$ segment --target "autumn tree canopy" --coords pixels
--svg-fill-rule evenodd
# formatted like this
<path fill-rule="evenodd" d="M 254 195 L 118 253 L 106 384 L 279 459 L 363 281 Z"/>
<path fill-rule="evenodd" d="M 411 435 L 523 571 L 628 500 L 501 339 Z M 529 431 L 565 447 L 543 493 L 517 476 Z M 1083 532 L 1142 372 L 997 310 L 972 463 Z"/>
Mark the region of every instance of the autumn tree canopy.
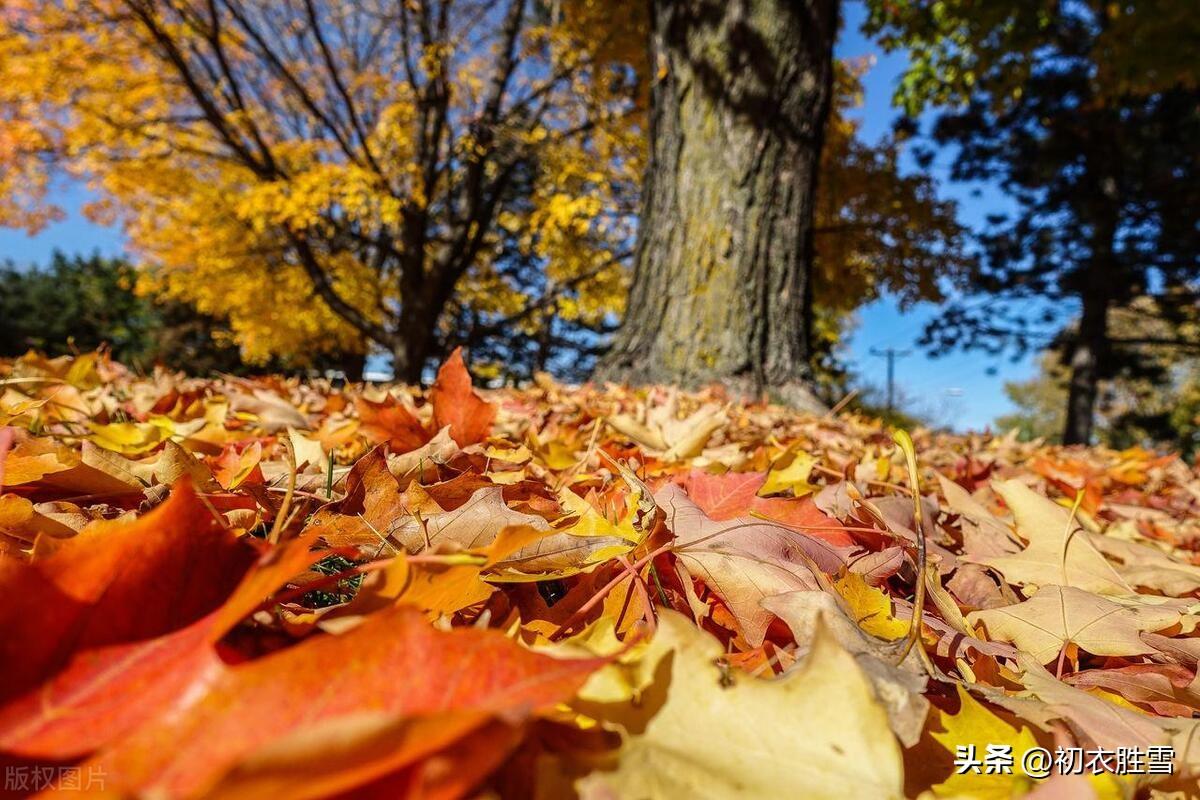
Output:
<path fill-rule="evenodd" d="M 61 4 L 9 3 L 0 17 L 0 163 L 0 223 L 35 229 L 62 213 L 53 203 L 58 180 L 86 180 L 98 199 L 86 209 L 93 219 L 123 225 L 141 269 L 141 289 L 195 305 L 203 313 L 226 319 L 245 358 L 264 365 L 276 357 L 298 362 L 375 347 L 397 355 L 398 375 L 415 380 L 426 360 L 461 343 L 472 347 L 477 368 L 503 364 L 506 375 L 524 379 L 540 368 L 583 378 L 620 318 L 632 255 L 644 166 L 646 89 L 655 79 L 648 52 L 649 14 L 641 5 L 615 13 L 607 4 L 580 0 L 545 8 L 539 3 L 326 4 L 311 2 L 264 6 L 237 0 L 201 4 L 108 0 L 78 9 Z M 900 139 L 862 143 L 848 113 L 861 95 L 859 64 L 838 66 L 814 209 L 813 358 L 825 378 L 832 348 L 855 307 L 887 290 L 906 300 L 940 298 L 940 284 L 960 268 L 961 230 L 928 178 L 899 170 Z"/>
<path fill-rule="evenodd" d="M 418 380 L 428 358 L 463 340 L 479 339 L 499 329 L 533 325 L 547 308 L 578 325 L 595 325 L 620 304 L 623 286 L 619 261 L 631 238 L 628 185 L 640 175 L 642 139 L 636 125 L 636 75 L 578 45 L 592 5 L 583 3 L 567 24 L 556 25 L 539 3 L 456 0 L 417 3 L 221 0 L 100 0 L 83 4 L 18 0 L 0 11 L 0 221 L 33 229 L 62 212 L 49 202 L 58 174 L 86 181 L 99 197 L 89 212 L 122 225 L 157 289 L 229 318 L 244 350 L 253 357 L 379 345 L 394 354 L 397 376 Z"/>
<path fill-rule="evenodd" d="M 1086 443 L 1092 435 L 1101 385 L 1130 363 L 1146 359 L 1141 347 L 1170 345 L 1191 352 L 1195 340 L 1114 334 L 1114 313 L 1148 298 L 1156 318 L 1177 327 L 1200 302 L 1200 202 L 1196 189 L 1200 164 L 1195 143 L 1200 133 L 1200 72 L 1195 67 L 1194 46 L 1199 24 L 1193 3 L 1162 0 L 1128 3 L 926 2 L 872 2 L 870 26 L 889 48 L 905 48 L 912 56 L 895 98 L 911 114 L 930 107 L 939 111 L 933 139 L 955 150 L 952 178 L 996 182 L 1013 200 L 1015 212 L 990 219 L 981 239 L 985 255 L 970 282 L 978 298 L 946 308 L 927 332 L 926 342 L 940 348 L 967 346 L 998 352 L 1008 345 L 1046 344 L 1036 333 L 1074 330 L 1055 339 L 1070 370 L 1063 438 L 1069 444 Z"/>
<path fill-rule="evenodd" d="M 957 220 L 957 203 L 939 197 L 936 182 L 926 173 L 902 168 L 902 153 L 911 143 L 902 131 L 891 132 L 876 142 L 864 142 L 853 112 L 863 97 L 862 76 L 869 65 L 863 60 L 847 60 L 835 64 L 834 94 L 821 157 L 814 216 L 813 301 L 813 339 L 815 376 L 819 384 L 845 391 L 841 384 L 843 366 L 835 350 L 859 306 L 888 294 L 906 309 L 919 301 L 944 302 L 952 291 L 964 288 L 974 262 L 968 249 L 969 231 Z"/>

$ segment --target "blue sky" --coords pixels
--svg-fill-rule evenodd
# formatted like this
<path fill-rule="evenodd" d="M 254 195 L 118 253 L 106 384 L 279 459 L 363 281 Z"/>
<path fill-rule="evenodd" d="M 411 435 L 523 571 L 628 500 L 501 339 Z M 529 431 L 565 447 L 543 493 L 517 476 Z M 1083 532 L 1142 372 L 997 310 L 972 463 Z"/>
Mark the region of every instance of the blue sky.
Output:
<path fill-rule="evenodd" d="M 870 356 L 870 350 L 890 347 L 912 350 L 911 356 L 897 361 L 896 380 L 898 391 L 914 408 L 933 417 L 935 421 L 961 429 L 981 429 L 1013 408 L 1002 388 L 1005 382 L 1029 378 L 1036 370 L 1036 355 L 1032 354 L 1014 363 L 1008 357 L 993 358 L 977 352 L 959 351 L 934 359 L 915 345 L 927 322 L 937 319 L 938 307 L 927 302 L 902 312 L 894 301 L 885 298 L 860 309 L 858 326 L 848 341 L 848 357 L 853 369 L 866 384 L 885 385 L 885 359 Z M 903 53 L 884 54 L 858 31 L 865 13 L 861 3 L 847 3 L 844 9 L 844 29 L 836 50 L 838 57 L 873 56 L 874 64 L 864 78 L 864 104 L 857 112 L 863 138 L 872 142 L 887 132 L 897 114 L 890 104 L 893 90 L 907 63 Z M 1008 200 L 993 185 L 949 183 L 947 166 L 953 154 L 945 151 L 931 165 L 943 196 L 958 201 L 960 221 L 976 230 L 986 225 L 986 215 L 1009 208 Z"/>
<path fill-rule="evenodd" d="M 118 230 L 93 224 L 83 217 L 81 207 L 90 197 L 85 186 L 68 184 L 55 194 L 55 201 L 64 207 L 68 214 L 67 219 L 47 226 L 32 238 L 22 231 L 0 227 L 0 261 L 12 261 L 22 266 L 32 263 L 45 263 L 53 250 L 58 249 L 70 254 L 76 253 L 87 254 L 97 251 L 104 255 L 113 256 L 122 253 L 124 238 Z"/>
<path fill-rule="evenodd" d="M 897 391 L 912 408 L 956 429 L 981 429 L 1012 408 L 1003 391 L 1003 382 L 1027 378 L 1035 371 L 1033 355 L 1014 364 L 1005 358 L 995 359 L 976 353 L 957 352 L 933 359 L 914 345 L 925 325 L 937 317 L 937 306 L 925 303 L 903 312 L 887 297 L 859 310 L 859 323 L 848 342 L 848 360 L 864 382 L 882 387 L 885 381 L 885 360 L 870 355 L 870 350 L 891 347 L 911 350 L 913 354 L 897 362 Z M 78 211 L 88 194 L 82 186 L 67 186 L 59 197 L 70 212 L 68 220 L 49 226 L 35 237 L 0 227 L 0 260 L 10 259 L 20 264 L 45 261 L 55 247 L 70 253 L 98 251 L 112 256 L 122 251 L 122 237 L 118 231 L 89 223 Z M 904 54 L 884 54 L 858 31 L 864 12 L 860 3 L 848 3 L 844 9 L 845 25 L 836 53 L 841 57 L 874 56 L 874 65 L 864 77 L 865 94 L 863 107 L 856 112 L 862 122 L 862 136 L 873 141 L 886 132 L 896 114 L 889 104 L 893 88 L 906 63 Z M 983 226 L 988 213 L 1007 207 L 1005 198 L 992 186 L 949 184 L 946 173 L 949 152 L 934 160 L 933 170 L 944 195 L 959 201 L 961 221 L 973 227 Z"/>

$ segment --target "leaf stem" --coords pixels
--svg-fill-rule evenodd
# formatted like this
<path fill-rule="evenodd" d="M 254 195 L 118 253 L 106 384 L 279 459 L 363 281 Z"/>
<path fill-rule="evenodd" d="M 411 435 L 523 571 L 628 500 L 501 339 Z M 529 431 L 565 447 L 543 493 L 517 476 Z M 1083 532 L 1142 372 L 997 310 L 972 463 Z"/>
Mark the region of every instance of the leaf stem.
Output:
<path fill-rule="evenodd" d="M 285 438 L 281 438 L 289 471 L 286 489 L 280 508 L 276 515 L 272 528 L 268 536 L 268 541 L 273 544 L 278 543 L 288 517 L 296 488 L 297 478 L 297 467 L 294 446 L 289 435 Z"/>
<path fill-rule="evenodd" d="M 893 439 L 904 453 L 912 487 L 913 513 L 914 525 L 917 548 L 917 576 L 915 589 L 913 613 L 905 641 L 896 661 L 897 666 L 903 662 L 920 638 L 926 591 L 925 584 L 927 557 L 923 520 L 919 479 L 915 450 L 911 437 L 906 431 L 899 429 L 893 433 Z M 922 654 L 927 661 L 927 656 L 922 648 Z"/>

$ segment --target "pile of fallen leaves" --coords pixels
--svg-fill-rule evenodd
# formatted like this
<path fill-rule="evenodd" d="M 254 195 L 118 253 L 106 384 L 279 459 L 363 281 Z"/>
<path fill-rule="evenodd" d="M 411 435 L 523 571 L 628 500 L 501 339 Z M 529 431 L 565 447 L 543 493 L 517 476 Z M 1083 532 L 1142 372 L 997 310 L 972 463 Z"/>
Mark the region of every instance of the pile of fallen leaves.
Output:
<path fill-rule="evenodd" d="M 1031 791 L 1107 797 L 1196 792 L 1200 758 L 1200 565 L 1200 476 L 1174 455 L 1046 447 L 1003 437 L 895 433 L 855 415 L 804 417 L 775 406 L 731 403 L 720 394 L 556 385 L 547 378 L 524 390 L 476 390 L 456 352 L 428 391 L 275 378 L 202 380 L 161 372 L 142 378 L 96 354 L 54 361 L 32 356 L 0 364 L 0 745 L 8 788 L 163 797 L 785 797 L 1016 796 Z M 1030 748 L 1174 748 L 1170 774 L 1026 774 L 1020 755 Z M 1013 747 L 1014 770 L 956 770 L 964 748 Z M 14 775 L 53 778 L 15 787 Z"/>

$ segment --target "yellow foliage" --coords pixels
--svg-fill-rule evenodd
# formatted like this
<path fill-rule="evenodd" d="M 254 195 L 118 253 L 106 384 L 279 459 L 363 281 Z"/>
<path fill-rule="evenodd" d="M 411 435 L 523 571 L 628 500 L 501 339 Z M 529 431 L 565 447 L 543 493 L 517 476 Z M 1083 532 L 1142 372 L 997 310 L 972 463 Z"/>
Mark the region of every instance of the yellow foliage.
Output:
<path fill-rule="evenodd" d="M 715 662 L 724 652 L 714 637 L 698 629 L 675 611 L 662 611 L 658 631 L 642 658 L 648 664 L 669 663 L 664 689 L 661 707 L 647 724 L 637 717 L 637 708 L 614 703 L 609 724 L 624 731 L 618 767 L 610 772 L 595 772 L 581 781 L 584 796 L 663 798 L 854 797 L 893 798 L 903 797 L 903 766 L 899 746 L 888 730 L 887 712 L 877 700 L 868 677 L 822 622 L 818 626 L 811 650 L 800 666 L 778 681 L 724 675 Z M 623 686 L 615 681 L 602 689 L 604 699 L 621 697 Z M 626 692 L 632 695 L 641 683 L 634 678 Z"/>
<path fill-rule="evenodd" d="M 97 198 L 86 211 L 97 220 L 122 226 L 145 271 L 139 289 L 190 303 L 205 313 L 226 319 L 247 360 L 363 350 L 370 339 L 392 350 L 411 337 L 414 317 L 432 334 L 452 339 L 466 318 L 531 335 L 555 318 L 594 329 L 623 310 L 646 147 L 645 123 L 650 81 L 648 6 L 591 0 L 556 2 L 551 18 L 521 17 L 511 51 L 513 69 L 505 76 L 505 2 L 491 15 L 453 15 L 441 35 L 401 33 L 402 26 L 381 27 L 373 4 L 315 3 L 317 24 L 291 6 L 276 8 L 273 22 L 224 15 L 214 36 L 206 19 L 177 4 L 148 3 L 152 16 L 140 20 L 119 0 L 9 0 L 0 11 L 0 224 L 35 230 L 63 213 L 47 201 L 55 168 L 88 185 Z M 848 113 L 861 95 L 862 63 L 839 68 L 835 108 L 828 124 L 816 215 L 816 334 L 832 343 L 850 310 L 888 288 L 907 300 L 938 297 L 934 265 L 953 274 L 956 227 L 952 206 L 938 201 L 928 180 L 899 174 L 897 140 L 864 146 Z M 406 321 L 400 313 L 406 306 L 424 310 Z M 407 14 L 425 14 L 432 5 L 415 4 Z M 368 58 L 363 39 L 378 35 Z"/>
<path fill-rule="evenodd" d="M 810 494 L 818 488 L 809 482 L 810 477 L 817 460 L 808 453 L 801 451 L 788 451 L 773 463 L 763 484 L 757 494 L 764 497 L 791 491 L 796 498 Z"/>
<path fill-rule="evenodd" d="M 941 732 L 931 734 L 936 741 L 952 753 L 959 747 L 973 747 L 977 758 L 982 759 L 990 746 L 1010 747 L 1014 758 L 1012 773 L 975 771 L 954 774 L 932 789 L 939 796 L 1007 799 L 1025 794 L 1036 782 L 1025 773 L 1021 761 L 1022 754 L 1039 745 L 1029 728 L 1016 729 L 995 715 L 959 686 L 957 690 L 960 702 L 959 713 L 951 715 L 939 710 Z"/>
<path fill-rule="evenodd" d="M 0 9 L 0 224 L 36 230 L 63 213 L 49 202 L 53 166 L 89 186 L 98 199 L 86 209 L 94 219 L 122 226 L 145 271 L 138 290 L 164 294 L 226 319 L 247 360 L 364 349 L 369 339 L 393 348 L 410 336 L 399 318 L 402 305 L 428 307 L 427 326 L 444 328 L 464 308 L 486 320 L 514 315 L 531 306 L 594 325 L 621 306 L 636 194 L 643 161 L 642 108 L 631 81 L 612 80 L 616 66 L 587 51 L 589 14 L 613 15 L 596 3 L 583 3 L 558 25 L 542 25 L 531 15 L 519 21 L 511 73 L 504 76 L 502 25 L 476 15 L 452 16 L 440 39 L 381 25 L 375 4 L 314 4 L 319 20 L 280 6 L 272 23 L 223 11 L 219 29 L 176 4 L 139 4 L 146 18 L 116 0 L 13 0 Z M 546 274 L 547 298 L 531 275 L 500 268 L 524 257 Z M 380 37 L 371 56 L 353 30 Z M 532 313 L 519 321 L 530 330 L 545 316 Z M 603 59 L 626 54 L 613 41 Z M 484 183 L 482 200 L 471 196 Z"/>
<path fill-rule="evenodd" d="M 834 586 L 852 612 L 855 621 L 864 632 L 883 639 L 894 640 L 902 638 L 908 631 L 909 623 L 896 619 L 892 614 L 890 598 L 877 588 L 870 586 L 859 573 L 847 572 L 834 581 Z"/>

